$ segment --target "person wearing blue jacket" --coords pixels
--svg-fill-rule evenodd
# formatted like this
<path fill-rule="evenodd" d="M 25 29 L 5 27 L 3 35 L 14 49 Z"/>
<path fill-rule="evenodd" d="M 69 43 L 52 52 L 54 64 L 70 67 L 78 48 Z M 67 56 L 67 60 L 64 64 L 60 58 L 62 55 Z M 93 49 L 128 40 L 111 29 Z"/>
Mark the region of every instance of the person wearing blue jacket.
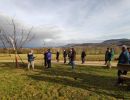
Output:
<path fill-rule="evenodd" d="M 122 51 L 119 57 L 118 64 L 129 64 L 129 61 L 130 57 L 129 53 L 127 49 L 127 46 L 125 45 L 122 46 Z M 123 81 L 121 77 L 119 76 L 123 75 L 126 75 L 127 73 L 127 71 L 123 70 L 125 71 L 119 70 L 118 71 L 118 79 L 117 84 L 123 84 Z"/>
<path fill-rule="evenodd" d="M 48 67 L 46 68 L 51 68 L 51 62 L 52 52 L 51 54 L 50 49 L 48 49 L 47 56 L 47 63 Z"/>
<path fill-rule="evenodd" d="M 28 53 L 27 58 L 28 56 L 28 69 L 29 71 L 31 64 L 32 66 L 33 71 L 34 69 L 34 58 L 35 58 L 33 54 L 33 50 L 32 50 Z"/>
<path fill-rule="evenodd" d="M 115 49 L 111 48 L 111 55 L 112 53 L 111 60 L 115 59 L 114 58 L 114 50 Z"/>

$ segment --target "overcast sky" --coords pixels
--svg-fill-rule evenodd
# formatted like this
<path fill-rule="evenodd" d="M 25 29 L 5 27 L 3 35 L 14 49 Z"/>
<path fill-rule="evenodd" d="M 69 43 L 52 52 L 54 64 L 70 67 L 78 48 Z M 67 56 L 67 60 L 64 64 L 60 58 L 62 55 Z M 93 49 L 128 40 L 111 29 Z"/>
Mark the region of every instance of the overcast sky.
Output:
<path fill-rule="evenodd" d="M 29 27 L 33 26 L 33 32 L 31 32 L 36 34 L 35 40 L 34 40 L 30 43 L 37 46 L 42 46 L 45 40 L 46 44 L 55 45 L 66 43 L 72 43 L 93 42 L 101 42 L 101 41 L 109 39 L 126 38 L 130 39 L 130 0 L 0 0 L 0 17 L 3 22 L 0 22 L 3 26 L 4 21 L 5 21 L 9 18 L 14 18 L 24 25 Z"/>

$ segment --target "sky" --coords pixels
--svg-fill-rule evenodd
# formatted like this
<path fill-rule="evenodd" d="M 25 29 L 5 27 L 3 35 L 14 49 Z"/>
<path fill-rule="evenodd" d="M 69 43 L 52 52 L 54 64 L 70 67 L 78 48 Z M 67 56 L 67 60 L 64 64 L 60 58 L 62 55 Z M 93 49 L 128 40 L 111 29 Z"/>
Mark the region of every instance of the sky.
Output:
<path fill-rule="evenodd" d="M 6 21 L 8 21 L 12 18 L 13 18 L 18 21 L 22 25 L 27 28 L 33 27 L 32 32 L 32 34 L 35 34 L 35 38 L 27 45 L 37 46 L 41 47 L 46 45 L 49 46 L 61 45 L 71 43 L 80 43 L 101 42 L 105 40 L 111 39 L 115 39 L 124 38 L 130 39 L 130 0 L 0 0 L 0 26 L 5 27 L 7 26 Z"/>

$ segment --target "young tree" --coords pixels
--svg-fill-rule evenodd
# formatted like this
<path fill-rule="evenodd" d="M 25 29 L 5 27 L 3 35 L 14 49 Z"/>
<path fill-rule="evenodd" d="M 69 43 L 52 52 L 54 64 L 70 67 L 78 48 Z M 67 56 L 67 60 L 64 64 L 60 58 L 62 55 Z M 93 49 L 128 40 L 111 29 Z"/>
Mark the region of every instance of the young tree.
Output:
<path fill-rule="evenodd" d="M 21 25 L 17 25 L 15 21 L 14 20 L 13 18 L 11 21 L 11 23 L 8 23 L 10 30 L 8 31 L 9 30 L 2 27 L 1 25 L 0 30 L 0 40 L 4 48 L 13 48 L 13 49 L 15 53 L 15 57 L 16 67 L 18 67 L 18 50 L 20 50 L 20 49 L 34 38 L 34 36 L 35 35 L 31 34 L 32 28 L 28 29 L 30 30 L 26 29 L 19 27 L 17 27 Z"/>

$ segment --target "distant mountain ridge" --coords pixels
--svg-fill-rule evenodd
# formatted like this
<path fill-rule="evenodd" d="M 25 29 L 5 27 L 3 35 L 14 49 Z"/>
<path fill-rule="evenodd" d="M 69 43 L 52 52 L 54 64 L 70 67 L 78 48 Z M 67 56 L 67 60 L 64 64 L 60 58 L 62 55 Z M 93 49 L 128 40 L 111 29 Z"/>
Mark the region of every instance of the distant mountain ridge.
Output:
<path fill-rule="evenodd" d="M 89 46 L 94 47 L 99 46 L 100 47 L 113 46 L 120 46 L 125 45 L 130 46 L 130 39 L 109 39 L 111 40 L 107 40 L 100 43 L 88 43 L 74 44 L 70 44 L 63 46 L 66 47 L 83 47 L 81 46 L 91 47 Z"/>

